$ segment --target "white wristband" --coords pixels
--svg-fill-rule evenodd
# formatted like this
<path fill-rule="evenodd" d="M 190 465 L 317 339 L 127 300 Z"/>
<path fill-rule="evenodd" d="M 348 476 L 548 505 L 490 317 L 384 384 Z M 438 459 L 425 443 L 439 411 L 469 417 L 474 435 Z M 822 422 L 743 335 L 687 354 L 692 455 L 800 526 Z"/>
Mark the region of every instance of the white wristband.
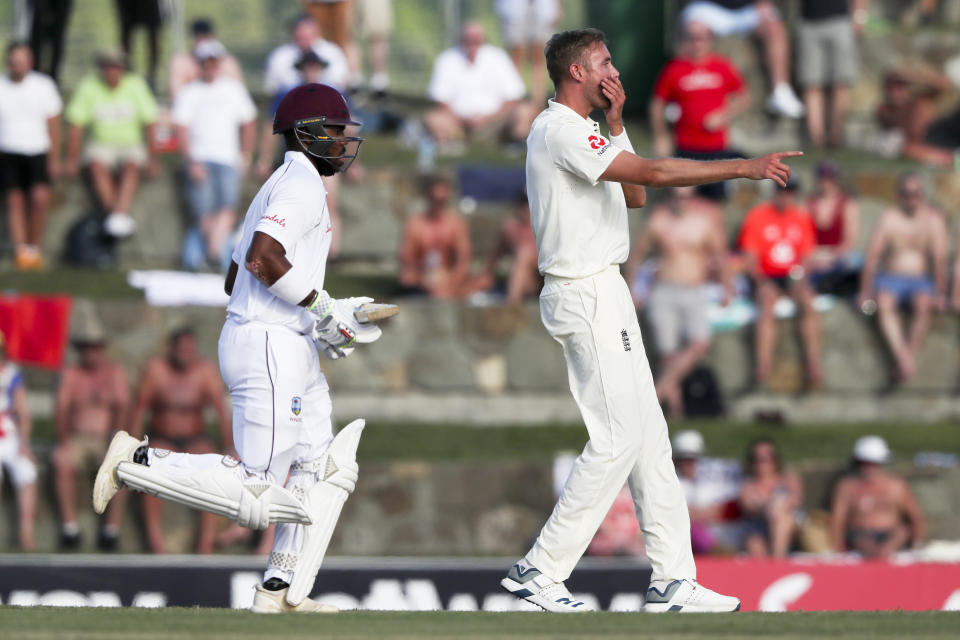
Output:
<path fill-rule="evenodd" d="M 306 274 L 304 268 L 298 268 L 295 264 L 272 285 L 268 289 L 274 296 L 291 304 L 295 305 L 299 305 L 315 288 Z"/>
<path fill-rule="evenodd" d="M 626 128 L 624 128 L 623 132 L 616 136 L 611 135 L 610 139 L 613 144 L 619 148 L 635 154 L 635 152 L 629 139 Z"/>

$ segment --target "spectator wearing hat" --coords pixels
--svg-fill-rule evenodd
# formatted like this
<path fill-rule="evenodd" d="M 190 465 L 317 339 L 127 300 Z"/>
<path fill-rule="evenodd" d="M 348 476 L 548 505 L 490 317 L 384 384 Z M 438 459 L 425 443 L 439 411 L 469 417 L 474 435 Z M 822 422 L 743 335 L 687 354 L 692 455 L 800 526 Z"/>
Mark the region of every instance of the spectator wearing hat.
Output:
<path fill-rule="evenodd" d="M 832 499 L 831 534 L 834 551 L 853 551 L 871 558 L 885 558 L 902 549 L 921 547 L 925 538 L 926 528 L 924 516 L 907 482 L 900 476 L 885 469 L 890 460 L 890 450 L 882 437 L 872 435 L 859 438 L 855 443 L 852 454 L 852 471 L 836 485 Z"/>
<path fill-rule="evenodd" d="M 346 89 L 349 76 L 349 69 L 344 51 L 337 44 L 321 38 L 315 18 L 303 13 L 293 21 L 291 28 L 291 41 L 276 48 L 268 56 L 264 78 L 266 95 L 274 96 L 281 91 L 287 91 L 302 84 L 302 76 L 296 66 L 305 51 L 312 50 L 326 65 L 317 81 L 335 88 L 342 92 Z"/>
<path fill-rule="evenodd" d="M 775 442 L 766 438 L 754 440 L 748 447 L 745 466 L 746 478 L 741 489 L 739 504 L 745 528 L 744 546 L 748 554 L 754 557 L 785 557 L 797 532 L 801 513 L 800 508 L 803 502 L 803 488 L 799 478 L 795 473 L 785 471 L 779 450 Z"/>
<path fill-rule="evenodd" d="M 674 155 L 695 160 L 712 160 L 742 157 L 741 153 L 730 147 L 729 128 L 734 119 L 750 106 L 750 95 L 739 72 L 732 61 L 713 52 L 713 33 L 704 23 L 693 21 L 684 24 L 678 55 L 664 66 L 656 83 L 650 105 L 650 119 L 654 133 L 654 145 L 657 155 L 663 157 Z M 698 193 L 715 200 L 726 199 L 725 183 L 712 183 L 698 188 Z M 673 128 L 673 139 L 671 142 L 667 119 L 668 105 L 673 104 L 680 111 Z"/>
<path fill-rule="evenodd" d="M 175 101 L 181 89 L 186 85 L 199 79 L 201 75 L 200 64 L 195 53 L 199 45 L 208 42 L 216 42 L 214 23 L 210 19 L 201 18 L 194 21 L 191 25 L 192 46 L 187 50 L 178 51 L 171 58 L 168 73 L 168 91 L 171 101 Z M 227 51 L 219 59 L 219 65 L 218 76 L 224 78 L 229 78 L 242 83 L 243 77 L 242 71 L 235 57 Z"/>
<path fill-rule="evenodd" d="M 56 85 L 49 76 L 33 71 L 33 55 L 26 43 L 14 42 L 7 47 L 6 59 L 8 74 L 0 77 L 0 188 L 4 191 L 8 230 L 15 252 L 15 266 L 19 269 L 41 269 L 44 263 L 40 248 L 45 230 L 50 199 L 50 181 L 58 176 L 60 167 L 60 114 L 63 106 Z"/>
<path fill-rule="evenodd" d="M 819 315 L 813 307 L 814 293 L 809 277 L 808 261 L 816 245 L 816 232 L 810 215 L 797 201 L 798 182 L 792 177 L 785 187 L 777 187 L 771 202 L 761 203 L 748 212 L 741 227 L 739 244 L 747 259 L 749 271 L 753 282 L 757 308 L 755 333 L 756 377 L 760 384 L 766 383 L 771 372 L 776 341 L 777 322 L 774 308 L 778 300 L 785 295 L 791 297 L 801 312 L 800 328 L 809 382 L 816 390 L 822 383 L 823 377 L 820 359 L 822 332 Z"/>
<path fill-rule="evenodd" d="M 64 368 L 56 394 L 55 423 L 57 442 L 52 458 L 55 480 L 55 490 L 61 521 L 60 547 L 69 550 L 78 549 L 81 543 L 81 533 L 77 521 L 77 480 L 96 470 L 103 458 L 110 438 L 116 430 L 127 427 L 130 396 L 127 377 L 123 366 L 109 358 L 106 352 L 107 342 L 106 333 L 92 313 L 87 313 L 72 329 L 72 342 L 77 354 L 77 362 Z M 117 504 L 111 503 L 100 528 L 98 547 L 104 550 L 113 550 L 117 547 L 124 500 Z M 84 508 L 89 509 L 89 497 L 85 494 L 83 500 Z"/>
<path fill-rule="evenodd" d="M 806 206 L 811 215 L 815 227 L 816 248 L 810 259 L 812 285 L 821 293 L 843 293 L 840 289 L 842 282 L 855 277 L 860 260 L 855 251 L 859 235 L 860 210 L 855 198 L 846 191 L 841 182 L 837 166 L 830 161 L 822 161 L 816 168 L 816 181 L 814 191 L 806 200 Z"/>
<path fill-rule="evenodd" d="M 23 378 L 19 368 L 8 359 L 4 334 L 0 331 L 0 488 L 2 488 L 4 471 L 10 477 L 10 483 L 16 492 L 19 515 L 19 542 L 22 550 L 31 552 L 34 548 L 34 528 L 36 501 L 36 467 L 30 445 L 31 429 L 32 425 Z"/>
<path fill-rule="evenodd" d="M 125 56 L 119 51 L 106 51 L 97 56 L 99 72 L 81 80 L 66 110 L 66 119 L 70 125 L 66 167 L 67 175 L 77 175 L 81 148 L 86 136 L 84 156 L 99 204 L 107 214 L 103 229 L 110 235 L 120 238 L 132 236 L 136 225 L 130 213 L 138 188 L 140 170 L 145 167 L 152 178 L 159 173 L 153 124 L 157 117 L 157 106 L 151 91 L 141 77 L 126 71 Z"/>
<path fill-rule="evenodd" d="M 220 64 L 227 51 L 215 40 L 205 40 L 196 46 L 194 53 L 201 70 L 201 78 L 184 86 L 173 105 L 172 116 L 187 167 L 187 199 L 192 215 L 193 225 L 187 232 L 184 245 L 183 261 L 186 268 L 196 270 L 213 264 L 225 272 L 230 263 L 232 246 L 229 241 L 236 225 L 241 178 L 250 165 L 255 135 L 256 109 L 251 97 L 242 83 L 220 74 Z"/>

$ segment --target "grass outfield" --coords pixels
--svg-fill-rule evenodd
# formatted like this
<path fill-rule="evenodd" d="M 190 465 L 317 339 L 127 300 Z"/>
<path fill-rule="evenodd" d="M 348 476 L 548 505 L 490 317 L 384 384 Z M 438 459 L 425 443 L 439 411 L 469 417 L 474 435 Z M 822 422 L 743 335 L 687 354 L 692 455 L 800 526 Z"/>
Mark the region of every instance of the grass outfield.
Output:
<path fill-rule="evenodd" d="M 258 616 L 244 611 L 191 608 L 143 609 L 121 608 L 31 608 L 1 607 L 0 630 L 2 637 L 20 640 L 86 638 L 130 638 L 136 640 L 160 638 L 230 638 L 287 639 L 300 638 L 524 638 L 598 638 L 609 639 L 659 635 L 672 638 L 762 637 L 807 639 L 825 637 L 864 638 L 933 638 L 956 637 L 960 622 L 960 613 L 928 612 L 823 612 L 766 614 L 742 613 L 731 615 L 646 616 L 642 614 L 603 613 L 562 616 L 536 613 L 470 613 L 350 612 L 333 615 Z"/>

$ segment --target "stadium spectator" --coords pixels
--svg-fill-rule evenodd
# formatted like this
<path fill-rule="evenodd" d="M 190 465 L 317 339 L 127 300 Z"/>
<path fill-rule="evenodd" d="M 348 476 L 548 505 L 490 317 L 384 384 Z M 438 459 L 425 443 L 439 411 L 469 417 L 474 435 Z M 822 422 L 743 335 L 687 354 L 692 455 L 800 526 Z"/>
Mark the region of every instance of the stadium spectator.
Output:
<path fill-rule="evenodd" d="M 672 439 L 673 459 L 678 478 L 683 489 L 690 514 L 692 547 L 695 554 L 705 554 L 717 550 L 718 546 L 729 546 L 734 539 L 733 531 L 734 527 L 727 515 L 732 511 L 731 506 L 735 504 L 739 493 L 739 477 L 735 476 L 727 463 L 732 461 L 704 460 L 705 447 L 702 435 L 696 430 L 684 430 L 676 433 Z"/>
<path fill-rule="evenodd" d="M 856 199 L 846 191 L 840 181 L 840 176 L 836 165 L 828 161 L 823 161 L 815 168 L 816 182 L 814 192 L 807 198 L 806 205 L 814 223 L 816 242 L 816 248 L 810 259 L 811 280 L 816 290 L 825 293 L 844 293 L 844 282 L 856 277 L 859 259 L 855 252 L 859 234 L 860 211 Z"/>
<path fill-rule="evenodd" d="M 471 260 L 471 248 L 469 232 L 466 222 L 450 205 L 453 189 L 452 181 L 445 177 L 436 175 L 426 178 L 423 192 L 427 200 L 426 211 L 407 220 L 404 228 L 400 256 L 400 284 L 408 293 L 425 293 L 433 297 L 443 299 L 458 298 L 464 296 Z"/>
<path fill-rule="evenodd" d="M 758 382 L 765 383 L 771 371 L 776 339 L 777 324 L 774 307 L 783 294 L 791 297 L 801 311 L 800 331 L 804 349 L 808 380 L 813 388 L 819 388 L 823 379 L 820 355 L 822 338 L 820 318 L 813 306 L 814 292 L 810 283 L 806 262 L 815 247 L 815 230 L 810 214 L 796 202 L 797 181 L 791 178 L 785 187 L 777 187 L 772 202 L 759 204 L 749 211 L 742 225 L 739 243 L 749 262 L 749 271 L 754 283 L 757 311 L 755 334 L 756 376 Z"/>
<path fill-rule="evenodd" d="M 343 51 L 347 51 L 351 45 L 352 41 L 350 26 L 353 0 L 301 0 L 302 8 L 314 19 L 322 37 L 335 44 Z"/>
<path fill-rule="evenodd" d="M 818 148 L 827 143 L 832 147 L 841 147 L 844 143 L 844 126 L 850 100 L 850 89 L 855 82 L 857 73 L 857 37 L 865 23 L 867 0 L 802 0 L 797 35 L 797 74 L 803 90 L 807 130 L 810 142 Z M 828 124 L 825 89 L 829 89 L 829 126 Z"/>
<path fill-rule="evenodd" d="M 59 72 L 64 50 L 64 46 L 69 20 L 73 7 L 73 0 L 31 0 L 32 8 L 29 44 L 36 61 L 36 69 L 52 78 L 55 83 L 59 83 Z"/>
<path fill-rule="evenodd" d="M 670 190 L 668 199 L 654 208 L 636 241 L 628 267 L 630 282 L 634 281 L 641 262 L 650 251 L 657 250 L 660 260 L 655 283 L 646 303 L 647 313 L 661 361 L 656 382 L 657 396 L 675 420 L 684 416 L 682 382 L 707 354 L 710 347 L 710 326 L 707 314 L 708 299 L 705 288 L 713 273 L 717 272 L 725 286 L 727 300 L 732 296 L 732 280 L 726 257 L 726 241 L 721 221 L 722 213 L 712 201 L 695 196 L 693 187 L 676 187 Z"/>
<path fill-rule="evenodd" d="M 19 520 L 18 530 L 20 547 L 25 551 L 31 551 L 35 548 L 34 529 L 36 506 L 36 467 L 30 445 L 32 424 L 22 375 L 16 365 L 8 359 L 4 334 L 0 331 L 0 489 L 2 489 L 4 471 L 9 474 L 10 483 L 16 492 Z"/>
<path fill-rule="evenodd" d="M 201 75 L 201 66 L 195 54 L 197 47 L 203 43 L 216 42 L 214 24 L 210 19 L 201 18 L 194 21 L 191 25 L 191 34 L 193 42 L 189 49 L 176 52 L 171 58 L 168 73 L 168 91 L 170 99 L 175 102 L 180 90 L 186 85 L 199 79 Z M 227 78 L 243 83 L 242 71 L 235 57 L 227 51 L 220 58 L 218 75 L 222 78 Z"/>
<path fill-rule="evenodd" d="M 149 414 L 148 435 L 152 446 L 176 452 L 199 453 L 233 452 L 231 420 L 224 397 L 224 390 L 216 365 L 198 354 L 195 335 L 191 329 L 183 328 L 174 331 L 169 335 L 168 350 L 164 357 L 156 357 L 147 362 L 138 386 L 131 424 L 130 433 L 138 439 L 142 437 L 144 418 Z M 166 553 L 166 544 L 163 533 L 162 520 L 163 501 L 143 494 L 143 515 L 149 546 L 154 553 Z M 196 553 L 212 553 L 216 535 L 217 517 L 208 513 L 201 513 Z M 205 410 L 211 407 L 216 414 L 223 448 L 218 448 L 206 434 Z"/>
<path fill-rule="evenodd" d="M 530 91 L 531 103 L 538 108 L 543 105 L 546 97 L 547 72 L 543 52 L 546 41 L 554 31 L 562 11 L 559 0 L 495 0 L 495 11 L 500 21 L 502 37 L 509 50 L 516 69 L 520 71 L 527 60 L 530 65 Z"/>
<path fill-rule="evenodd" d="M 184 243 L 183 261 L 186 268 L 196 270 L 213 263 L 225 272 L 229 266 L 233 248 L 230 239 L 236 225 L 241 180 L 251 163 L 256 123 L 256 108 L 243 83 L 220 74 L 221 61 L 227 52 L 218 41 L 209 40 L 199 43 L 194 52 L 201 69 L 200 79 L 185 85 L 173 105 L 172 119 L 177 131 L 187 168 L 187 198 L 194 225 L 187 231 Z"/>
<path fill-rule="evenodd" d="M 60 168 L 60 117 L 62 102 L 56 86 L 49 76 L 32 71 L 33 61 L 31 50 L 25 43 L 13 42 L 7 48 L 6 59 L 8 74 L 0 77 L 0 189 L 4 190 L 8 232 L 14 248 L 16 269 L 37 269 L 43 267 L 44 261 L 40 248 L 45 230 L 50 199 L 50 180 L 58 176 Z"/>
<path fill-rule="evenodd" d="M 890 451 L 885 441 L 879 436 L 871 435 L 859 438 L 854 445 L 852 455 L 852 472 L 840 481 L 835 488 L 832 499 L 831 532 L 833 547 L 838 552 L 853 551 L 872 558 L 885 558 L 904 548 L 921 548 L 925 537 L 926 527 L 924 516 L 907 482 L 901 477 L 884 469 L 890 460 Z"/>
<path fill-rule="evenodd" d="M 265 90 L 268 96 L 275 96 L 281 92 L 285 93 L 302 83 L 301 75 L 296 66 L 305 51 L 312 50 L 323 61 L 325 66 L 317 82 L 332 86 L 341 91 L 345 90 L 350 73 L 344 51 L 337 45 L 320 37 L 315 20 L 310 15 L 303 14 L 295 18 L 291 26 L 291 41 L 278 47 L 271 52 L 267 60 L 265 75 Z"/>
<path fill-rule="evenodd" d="M 730 159 L 743 156 L 737 151 L 730 148 L 729 124 L 749 107 L 750 95 L 739 72 L 731 61 L 713 52 L 713 35 L 708 27 L 699 21 L 685 22 L 677 57 L 669 61 L 662 70 L 656 83 L 650 105 L 650 118 L 654 133 L 654 147 L 658 156 L 665 157 L 673 155 L 700 160 Z M 714 183 L 698 188 L 701 194 L 714 199 L 724 199 L 726 195 L 724 183 Z M 667 114 L 669 104 L 675 104 L 681 113 L 673 128 L 673 142 L 668 131 Z"/>
<path fill-rule="evenodd" d="M 151 90 L 156 90 L 156 74 L 159 58 L 159 38 L 162 21 L 160 0 L 116 0 L 117 9 L 120 26 L 120 37 L 122 49 L 125 55 L 129 57 L 132 51 L 132 39 L 134 30 L 139 27 L 143 27 L 146 31 L 148 47 L 148 64 L 145 76 Z"/>
<path fill-rule="evenodd" d="M 356 24 L 359 40 L 364 41 L 366 48 L 366 57 L 371 73 L 367 87 L 376 96 L 382 96 L 388 91 L 390 82 L 388 65 L 389 59 L 390 36 L 393 26 L 393 9 L 392 0 L 356 0 Z M 346 51 L 351 64 L 351 88 L 357 88 L 363 84 L 361 53 L 358 43 L 354 40 Z"/>
<path fill-rule="evenodd" d="M 784 471 L 780 453 L 776 443 L 765 437 L 752 442 L 748 447 L 745 466 L 746 478 L 741 489 L 739 503 L 745 527 L 745 548 L 748 554 L 754 557 L 785 557 L 797 532 L 801 506 L 803 502 L 803 488 L 799 478 L 795 473 Z"/>
<path fill-rule="evenodd" d="M 875 111 L 876 119 L 882 130 L 875 145 L 877 152 L 889 157 L 901 156 L 927 164 L 950 167 L 954 162 L 954 154 L 960 146 L 960 108 L 938 119 L 937 104 L 941 96 L 951 89 L 950 80 L 942 74 L 920 67 L 905 69 L 892 69 L 885 74 L 881 103 Z"/>
<path fill-rule="evenodd" d="M 925 201 L 924 186 L 918 174 L 906 173 L 897 180 L 898 204 L 884 211 L 872 233 L 861 277 L 859 302 L 861 309 L 869 308 L 869 300 L 875 300 L 879 324 L 885 340 L 896 362 L 896 379 L 906 382 L 916 374 L 917 356 L 928 332 L 933 311 L 945 309 L 947 229 L 943 215 Z M 908 332 L 901 321 L 900 307 L 908 304 L 912 307 L 913 318 Z"/>
<path fill-rule="evenodd" d="M 427 91 L 428 97 L 437 104 L 423 117 L 429 134 L 442 145 L 471 136 L 483 136 L 518 141 L 525 139 L 534 115 L 531 106 L 522 100 L 526 92 L 523 81 L 508 54 L 500 48 L 487 43 L 484 27 L 476 22 L 467 22 L 463 28 L 460 45 L 443 51 L 435 60 Z"/>
<path fill-rule="evenodd" d="M 129 390 L 126 374 L 122 365 L 111 360 L 106 353 L 107 336 L 101 327 L 89 323 L 74 332 L 72 341 L 78 356 L 77 363 L 64 368 L 57 392 L 55 426 L 58 441 L 52 458 L 55 477 L 55 489 L 62 524 L 60 544 L 63 549 L 78 549 L 81 543 L 81 534 L 76 518 L 77 479 L 97 469 L 106 451 L 109 439 L 116 430 L 125 427 L 129 409 Z M 104 550 L 113 550 L 117 547 L 124 500 L 111 504 L 100 530 L 97 546 Z M 82 505 L 89 510 L 89 497 L 84 495 Z"/>
<path fill-rule="evenodd" d="M 497 264 L 501 258 L 507 255 L 512 257 L 506 290 L 506 302 L 512 305 L 519 304 L 525 298 L 539 294 L 543 281 L 539 272 L 536 243 L 530 223 L 530 214 L 529 203 L 525 192 L 520 192 L 516 201 L 513 216 L 502 223 L 495 249 L 488 259 L 482 278 L 483 283 L 493 284 Z"/>
<path fill-rule="evenodd" d="M 767 109 L 772 113 L 790 118 L 801 118 L 804 113 L 804 107 L 789 84 L 790 72 L 790 40 L 782 19 L 772 1 L 766 0 L 696 0 L 683 9 L 680 22 L 685 25 L 691 22 L 699 22 L 707 26 L 714 35 L 721 37 L 736 35 L 756 34 L 764 45 L 766 67 L 770 76 L 771 93 L 766 102 Z"/>
<path fill-rule="evenodd" d="M 107 51 L 97 55 L 100 74 L 87 76 L 79 83 L 66 111 L 66 119 L 70 126 L 67 152 L 66 173 L 72 176 L 78 172 L 81 147 L 86 133 L 87 140 L 84 156 L 99 204 L 107 214 L 103 229 L 110 235 L 122 238 L 133 234 L 136 225 L 130 213 L 138 187 L 140 169 L 145 166 L 150 177 L 158 175 L 154 126 L 157 115 L 157 107 L 153 96 L 142 78 L 125 70 L 125 57 L 121 52 Z M 144 142 L 144 128 L 146 132 L 146 146 Z"/>

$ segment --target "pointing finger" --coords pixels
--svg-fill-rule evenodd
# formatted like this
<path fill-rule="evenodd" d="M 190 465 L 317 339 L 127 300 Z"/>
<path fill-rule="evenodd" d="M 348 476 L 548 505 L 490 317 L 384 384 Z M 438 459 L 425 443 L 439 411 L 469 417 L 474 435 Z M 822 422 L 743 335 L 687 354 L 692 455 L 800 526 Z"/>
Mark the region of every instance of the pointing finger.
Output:
<path fill-rule="evenodd" d="M 778 160 L 781 158 L 794 157 L 803 156 L 805 152 L 799 151 L 783 151 L 785 152 L 780 152 L 773 154 Z"/>

